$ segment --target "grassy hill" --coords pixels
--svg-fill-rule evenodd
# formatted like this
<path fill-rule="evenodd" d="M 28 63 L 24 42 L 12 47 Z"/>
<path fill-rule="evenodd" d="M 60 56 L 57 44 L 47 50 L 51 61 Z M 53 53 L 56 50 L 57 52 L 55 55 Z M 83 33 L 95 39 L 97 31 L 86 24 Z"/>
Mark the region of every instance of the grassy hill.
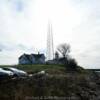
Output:
<path fill-rule="evenodd" d="M 60 65 L 54 64 L 55 65 L 51 64 L 53 65 L 47 64 L 35 64 L 33 65 L 12 65 L 14 66 L 10 65 L 0 65 L 1 69 L 3 67 L 15 67 L 19 69 L 23 70 L 29 73 L 35 73 L 39 71 L 43 70 L 49 73 L 54 74 L 60 74 L 58 73 L 63 74 L 67 73 L 66 72 L 66 69 L 64 65 Z M 82 68 L 82 67 L 78 67 L 78 69 L 81 73 L 81 71 L 84 71 L 82 72 L 87 71 Z"/>
<path fill-rule="evenodd" d="M 26 71 L 29 73 L 35 73 L 42 70 L 44 70 L 49 74 L 30 76 L 32 77 L 20 78 L 13 79 L 2 81 L 0 81 L 0 100 L 46 100 L 67 100 L 100 100 L 99 96 L 100 94 L 100 82 L 99 77 L 96 76 L 93 72 L 85 70 L 80 67 L 79 66 L 80 71 L 66 71 L 65 67 L 62 65 L 16 65 L 15 67 Z M 12 67 L 10 66 L 1 66 L 4 67 Z"/>

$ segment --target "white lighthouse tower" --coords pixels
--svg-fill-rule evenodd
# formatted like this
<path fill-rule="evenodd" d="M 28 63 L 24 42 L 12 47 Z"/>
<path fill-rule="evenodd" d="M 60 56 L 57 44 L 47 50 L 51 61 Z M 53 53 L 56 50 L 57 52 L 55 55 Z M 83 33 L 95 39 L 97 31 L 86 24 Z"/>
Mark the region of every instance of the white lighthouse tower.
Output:
<path fill-rule="evenodd" d="M 53 60 L 54 58 L 54 53 L 53 40 L 53 36 L 52 29 L 52 25 L 49 21 L 48 26 L 47 39 L 47 53 L 46 57 L 47 55 L 47 60 Z"/>

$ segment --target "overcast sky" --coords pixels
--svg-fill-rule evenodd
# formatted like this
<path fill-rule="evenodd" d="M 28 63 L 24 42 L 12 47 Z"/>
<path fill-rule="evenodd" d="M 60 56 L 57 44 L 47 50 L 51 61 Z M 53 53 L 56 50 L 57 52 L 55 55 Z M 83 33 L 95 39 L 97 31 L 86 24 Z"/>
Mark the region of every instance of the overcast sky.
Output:
<path fill-rule="evenodd" d="M 54 41 L 54 47 L 55 47 L 61 43 L 69 43 L 71 46 L 71 55 L 76 59 L 78 63 L 86 68 L 100 68 L 100 16 L 100 0 L 0 0 L 0 64 L 17 64 L 18 62 L 18 58 L 21 54 L 26 53 L 33 53 L 37 51 L 45 52 L 46 50 L 46 46 L 48 26 L 48 22 L 49 20 L 52 25 Z"/>

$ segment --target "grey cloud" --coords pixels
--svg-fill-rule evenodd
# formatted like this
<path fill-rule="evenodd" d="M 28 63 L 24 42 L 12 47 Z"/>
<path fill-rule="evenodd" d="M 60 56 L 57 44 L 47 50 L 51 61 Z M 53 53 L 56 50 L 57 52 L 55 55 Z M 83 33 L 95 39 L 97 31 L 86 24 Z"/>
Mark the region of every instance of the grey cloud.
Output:
<path fill-rule="evenodd" d="M 0 50 L 6 49 L 6 46 L 4 44 L 0 43 Z"/>
<path fill-rule="evenodd" d="M 8 3 L 13 11 L 19 12 L 23 12 L 24 10 L 24 8 L 25 10 L 28 4 L 31 0 L 8 0 Z"/>
<path fill-rule="evenodd" d="M 0 52 L 2 52 L 2 49 L 0 49 Z"/>
<path fill-rule="evenodd" d="M 34 47 L 30 46 L 27 46 L 23 44 L 17 44 L 17 47 L 22 50 L 30 51 L 34 51 L 35 50 Z"/>
<path fill-rule="evenodd" d="M 9 43 L 0 43 L 0 50 L 9 51 L 21 50 L 26 51 L 32 51 L 33 50 L 34 52 L 34 48 L 32 47 L 21 44 L 17 44 Z"/>
<path fill-rule="evenodd" d="M 12 9 L 19 12 L 23 11 L 24 7 L 24 3 L 23 0 L 9 0 L 9 2 L 11 5 Z"/>

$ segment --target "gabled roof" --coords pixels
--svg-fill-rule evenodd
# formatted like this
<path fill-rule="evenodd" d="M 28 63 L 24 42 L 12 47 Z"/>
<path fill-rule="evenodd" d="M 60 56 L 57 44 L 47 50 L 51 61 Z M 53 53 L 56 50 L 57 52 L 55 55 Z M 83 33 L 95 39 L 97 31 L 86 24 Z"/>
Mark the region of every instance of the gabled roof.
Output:
<path fill-rule="evenodd" d="M 18 58 L 21 59 L 23 57 L 29 58 L 30 55 L 29 54 L 25 54 L 25 53 Z"/>
<path fill-rule="evenodd" d="M 29 54 L 31 55 L 27 54 L 24 54 L 20 56 L 19 59 L 20 59 L 24 56 L 29 60 L 31 60 L 31 56 L 33 56 L 37 59 L 42 57 L 43 55 L 45 58 L 44 54 Z"/>

